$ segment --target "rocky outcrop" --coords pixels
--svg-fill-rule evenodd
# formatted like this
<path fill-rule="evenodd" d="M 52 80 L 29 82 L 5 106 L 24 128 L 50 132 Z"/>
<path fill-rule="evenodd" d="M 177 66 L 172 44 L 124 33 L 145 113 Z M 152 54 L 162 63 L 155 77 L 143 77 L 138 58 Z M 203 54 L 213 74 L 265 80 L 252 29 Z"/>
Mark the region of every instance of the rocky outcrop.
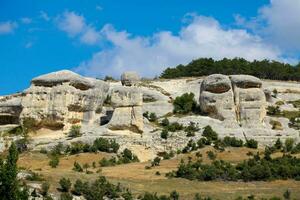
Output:
<path fill-rule="evenodd" d="M 130 87 L 117 87 L 112 90 L 111 95 L 111 104 L 114 108 L 113 116 L 108 124 L 108 128 L 112 130 L 129 130 L 133 132 L 139 133 L 143 133 L 143 121 L 142 104 L 143 100 L 142 95 L 138 88 L 134 87 L 128 88 Z"/>
<path fill-rule="evenodd" d="M 0 103 L 0 119 L 2 125 L 6 124 L 17 123 L 27 118 L 34 118 L 39 125 L 49 127 L 54 126 L 57 128 L 68 127 L 75 123 L 88 123 L 94 120 L 97 110 L 101 109 L 105 98 L 109 88 L 108 84 L 100 80 L 86 78 L 67 70 L 63 70 L 34 78 L 31 82 L 31 86 L 20 95 L 18 97 L 2 99 Z"/>
<path fill-rule="evenodd" d="M 252 76 L 246 75 L 231 75 L 230 78 L 233 86 L 234 96 L 235 107 L 237 115 L 237 119 L 242 127 L 253 127 L 261 125 L 264 120 L 266 116 L 266 99 L 265 94 L 262 89 L 262 82 L 257 78 Z"/>
<path fill-rule="evenodd" d="M 133 86 L 137 84 L 140 80 L 140 79 L 139 75 L 135 72 L 124 72 L 121 76 L 121 82 L 123 86 Z"/>
<path fill-rule="evenodd" d="M 207 77 L 203 81 L 201 85 L 200 94 L 200 104 L 201 110 L 207 114 L 212 117 L 226 122 L 225 124 L 230 126 L 234 126 L 238 123 L 241 127 L 249 127 L 256 126 L 262 123 L 266 115 L 266 98 L 264 93 L 262 89 L 262 82 L 257 78 L 252 76 L 246 75 L 237 75 L 227 76 L 219 74 L 215 74 Z"/>
<path fill-rule="evenodd" d="M 203 80 L 201 85 L 200 94 L 200 106 L 202 111 L 207 114 L 211 117 L 224 121 L 233 126 L 237 125 L 237 121 L 236 117 L 234 100 L 232 86 L 231 82 L 228 76 L 220 74 L 216 74 L 209 76 Z"/>

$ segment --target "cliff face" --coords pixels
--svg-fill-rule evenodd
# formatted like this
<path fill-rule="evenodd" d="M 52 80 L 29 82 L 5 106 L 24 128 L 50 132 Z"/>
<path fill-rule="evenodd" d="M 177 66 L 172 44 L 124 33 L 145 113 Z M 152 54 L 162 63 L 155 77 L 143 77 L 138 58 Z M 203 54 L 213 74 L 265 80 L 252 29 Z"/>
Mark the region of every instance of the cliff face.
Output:
<path fill-rule="evenodd" d="M 26 118 L 32 118 L 39 122 L 40 128 L 54 129 L 62 132 L 41 130 L 32 135 L 30 147 L 34 149 L 49 148 L 60 142 L 67 144 L 78 141 L 92 143 L 95 138 L 102 137 L 115 138 L 122 148 L 136 148 L 151 151 L 150 155 L 156 155 L 157 152 L 180 149 L 184 147 L 190 139 L 196 140 L 200 138 L 204 127 L 210 125 L 218 133 L 221 138 L 227 136 L 234 136 L 244 140 L 251 138 L 258 140 L 262 144 L 271 144 L 278 138 L 284 139 L 289 138 L 299 139 L 298 130 L 290 126 L 289 118 L 282 116 L 266 116 L 266 107 L 271 106 L 278 106 L 282 112 L 299 112 L 299 107 L 295 106 L 293 102 L 300 99 L 300 84 L 291 82 L 263 81 L 251 76 L 241 75 L 228 76 L 217 74 L 202 78 L 189 78 L 166 80 L 140 81 L 136 75 L 129 85 L 122 86 L 121 82 L 108 82 L 84 77 L 69 71 L 65 70 L 44 75 L 33 79 L 29 88 L 22 93 L 8 96 L 0 97 L 0 132 L 19 126 Z M 160 137 L 161 128 L 155 123 L 151 123 L 142 115 L 146 112 L 155 113 L 159 122 L 167 116 L 170 122 L 177 122 L 185 126 L 193 121 L 200 129 L 193 138 L 187 137 L 184 131 L 174 132 L 166 141 Z M 172 102 L 177 96 L 191 92 L 195 93 L 195 99 L 206 115 L 194 114 L 183 116 L 172 115 L 173 107 Z M 75 138 L 69 138 L 64 134 L 73 124 L 81 125 L 82 136 Z M 5 138 L 0 136 L 0 150 L 4 148 Z M 125 81 L 130 82 L 130 76 Z M 13 140 L 14 136 L 7 139 Z M 277 91 L 276 96 L 273 91 Z"/>

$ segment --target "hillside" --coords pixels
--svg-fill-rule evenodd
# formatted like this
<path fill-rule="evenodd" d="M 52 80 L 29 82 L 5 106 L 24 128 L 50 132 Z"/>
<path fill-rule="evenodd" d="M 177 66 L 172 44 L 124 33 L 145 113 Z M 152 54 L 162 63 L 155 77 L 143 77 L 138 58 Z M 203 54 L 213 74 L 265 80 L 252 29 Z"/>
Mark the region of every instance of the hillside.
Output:
<path fill-rule="evenodd" d="M 288 154 L 299 158 L 300 98 L 300 83 L 290 81 L 261 80 L 249 75 L 228 75 L 215 74 L 205 77 L 196 77 L 172 79 L 141 80 L 137 74 L 132 72 L 123 74 L 120 81 L 104 81 L 81 76 L 70 71 L 64 70 L 33 78 L 30 87 L 21 93 L 0 97 L 0 151 L 5 155 L 11 143 L 15 142 L 21 154 L 18 164 L 26 175 L 29 170 L 39 174 L 51 184 L 50 191 L 55 197 L 60 194 L 56 189 L 60 178 L 65 177 L 69 178 L 74 182 L 78 179 L 93 181 L 100 175 L 104 176 L 114 183 L 119 182 L 130 189 L 134 195 L 142 195 L 147 192 L 167 195 L 174 190 L 181 194 L 182 199 L 192 199 L 196 193 L 220 199 L 234 199 L 238 197 L 254 194 L 258 197 L 270 198 L 274 196 L 281 196 L 288 189 L 292 190 L 293 198 L 300 195 L 299 185 L 295 174 L 285 178 L 275 176 L 267 182 L 261 180 L 247 182 L 218 179 L 208 182 L 194 180 L 190 181 L 179 177 L 166 178 L 166 174 L 177 169 L 181 159 L 197 161 L 199 154 L 204 164 L 211 164 L 213 160 L 225 160 L 234 166 L 249 159 L 248 151 L 255 155 L 258 151 L 263 157 L 266 146 L 273 146 L 277 141 L 281 141 L 283 146 L 276 150 L 272 150 L 272 158 L 278 158 Z M 72 171 L 75 160 L 81 165 L 88 164 L 82 172 Z M 28 182 L 30 186 L 40 188 L 41 181 L 34 180 Z M 150 166 L 158 156 L 163 161 L 157 166 Z M 207 152 L 211 151 L 216 154 L 216 158 L 210 159 Z M 48 163 L 58 161 L 55 167 Z M 292 140 L 291 149 L 286 148 Z M 232 144 L 226 143 L 226 139 L 231 140 Z M 258 146 L 250 142 L 258 142 Z"/>

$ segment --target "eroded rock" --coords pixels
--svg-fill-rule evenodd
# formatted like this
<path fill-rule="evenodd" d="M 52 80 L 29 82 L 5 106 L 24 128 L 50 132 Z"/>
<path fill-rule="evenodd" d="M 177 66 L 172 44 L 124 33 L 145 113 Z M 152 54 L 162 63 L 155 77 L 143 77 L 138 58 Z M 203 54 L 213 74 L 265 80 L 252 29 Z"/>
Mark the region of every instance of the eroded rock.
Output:
<path fill-rule="evenodd" d="M 137 84 L 140 80 L 140 78 L 138 74 L 136 73 L 138 72 L 124 72 L 121 76 L 121 82 L 123 86 L 133 86 Z"/>

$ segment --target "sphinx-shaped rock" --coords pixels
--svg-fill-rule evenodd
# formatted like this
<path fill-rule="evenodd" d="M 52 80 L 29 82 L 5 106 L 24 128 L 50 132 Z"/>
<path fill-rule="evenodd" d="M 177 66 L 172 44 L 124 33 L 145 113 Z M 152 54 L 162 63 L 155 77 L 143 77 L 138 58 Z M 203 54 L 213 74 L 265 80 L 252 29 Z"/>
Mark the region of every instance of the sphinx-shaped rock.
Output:
<path fill-rule="evenodd" d="M 21 118 L 33 118 L 39 121 L 48 122 L 46 123 L 51 126 L 51 122 L 60 123 L 63 125 L 81 122 L 88 122 L 92 121 L 96 111 L 101 109 L 104 100 L 108 91 L 109 87 L 105 82 L 96 79 L 86 78 L 67 70 L 64 70 L 37 77 L 32 80 L 30 88 L 24 91 L 24 97 L 22 97 L 22 105 L 23 109 L 21 114 Z"/>
<path fill-rule="evenodd" d="M 143 122 L 142 103 L 143 99 L 142 98 L 142 94 L 137 87 L 117 87 L 112 90 L 111 95 L 111 104 L 114 108 L 113 116 L 108 124 L 108 128 L 112 130 L 129 130 L 133 132 L 139 133 L 143 133 Z"/>
<path fill-rule="evenodd" d="M 123 86 L 133 86 L 137 84 L 140 79 L 139 75 L 135 72 L 124 72 L 121 76 L 121 82 Z"/>
<path fill-rule="evenodd" d="M 262 82 L 257 78 L 252 76 L 246 75 L 231 75 L 230 78 L 232 82 L 234 94 L 236 108 L 237 118 L 241 126 L 246 127 L 253 127 L 261 125 L 263 121 L 266 116 L 266 97 L 264 92 L 261 87 L 262 87 Z"/>
<path fill-rule="evenodd" d="M 229 77 L 224 75 L 219 74 L 215 74 L 207 77 L 203 81 L 201 85 L 200 94 L 200 106 L 201 110 L 207 114 L 212 117 L 226 122 L 225 125 L 234 126 L 238 124 L 244 127 L 249 127 L 256 126 L 262 123 L 266 115 L 266 111 L 265 108 L 266 104 L 266 100 L 265 95 L 262 89 L 262 82 L 257 78 L 252 76 L 246 75 L 233 75 Z"/>

